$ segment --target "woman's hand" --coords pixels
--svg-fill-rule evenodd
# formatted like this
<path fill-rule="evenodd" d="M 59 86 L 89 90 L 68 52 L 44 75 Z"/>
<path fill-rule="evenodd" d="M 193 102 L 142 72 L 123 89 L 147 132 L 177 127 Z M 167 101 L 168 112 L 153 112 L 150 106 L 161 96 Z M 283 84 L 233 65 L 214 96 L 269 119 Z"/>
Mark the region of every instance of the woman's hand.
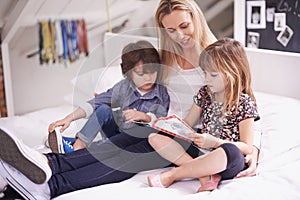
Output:
<path fill-rule="evenodd" d="M 248 165 L 248 167 L 247 169 L 240 172 L 235 178 L 248 177 L 254 176 L 256 175 L 257 163 L 259 150 L 255 147 L 253 147 L 253 151 L 252 154 L 249 154 L 245 156 L 245 161 Z"/>
<path fill-rule="evenodd" d="M 145 113 L 143 112 L 138 111 L 134 109 L 131 109 L 123 111 L 123 113 L 122 113 L 126 123 L 136 121 L 142 121 L 148 123 L 151 121 L 151 117 Z"/>
<path fill-rule="evenodd" d="M 60 120 L 54 122 L 50 124 L 48 128 L 48 132 L 51 132 L 49 133 L 53 132 L 56 127 L 62 126 L 60 130 L 60 132 L 62 132 L 69 127 L 69 126 L 72 121 L 73 120 L 69 120 L 66 116 L 66 118 L 64 118 Z"/>

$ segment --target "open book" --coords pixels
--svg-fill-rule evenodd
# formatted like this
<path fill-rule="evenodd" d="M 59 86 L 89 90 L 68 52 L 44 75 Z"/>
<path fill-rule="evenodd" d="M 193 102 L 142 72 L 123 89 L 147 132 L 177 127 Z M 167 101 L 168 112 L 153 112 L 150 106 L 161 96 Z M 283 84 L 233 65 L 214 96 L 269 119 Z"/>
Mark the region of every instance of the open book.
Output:
<path fill-rule="evenodd" d="M 191 138 L 189 136 L 190 133 L 195 132 L 190 126 L 179 117 L 176 115 L 172 115 L 166 117 L 158 118 L 153 122 L 152 127 L 158 130 L 162 131 L 166 133 L 182 139 L 187 141 L 192 142 Z"/>

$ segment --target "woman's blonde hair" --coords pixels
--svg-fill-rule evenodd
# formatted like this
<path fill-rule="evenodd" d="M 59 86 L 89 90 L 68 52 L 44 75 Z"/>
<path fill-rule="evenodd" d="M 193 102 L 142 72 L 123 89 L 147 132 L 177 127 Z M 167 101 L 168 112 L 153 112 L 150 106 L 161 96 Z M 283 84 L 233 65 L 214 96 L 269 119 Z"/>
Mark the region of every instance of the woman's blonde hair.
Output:
<path fill-rule="evenodd" d="M 215 37 L 208 26 L 205 18 L 201 10 L 197 4 L 194 0 L 161 0 L 158 7 L 156 11 L 155 17 L 156 27 L 158 27 L 158 35 L 160 39 L 161 60 L 163 64 L 168 66 L 172 66 L 180 55 L 182 55 L 182 47 L 171 39 L 165 29 L 162 23 L 163 16 L 170 14 L 173 10 L 182 10 L 186 11 L 191 14 L 195 29 L 194 34 L 194 39 L 197 45 L 200 49 L 204 49 L 210 44 L 216 41 Z"/>
<path fill-rule="evenodd" d="M 214 71 L 219 72 L 225 75 L 226 79 L 225 90 L 225 100 L 224 105 L 225 109 L 228 105 L 228 113 L 233 107 L 237 108 L 239 104 L 240 97 L 242 93 L 248 94 L 252 98 L 256 106 L 256 100 L 254 96 L 253 92 L 251 88 L 251 76 L 249 64 L 246 53 L 242 44 L 236 40 L 228 38 L 224 38 L 210 45 L 205 49 L 204 49 L 200 55 L 199 66 L 205 71 Z"/>

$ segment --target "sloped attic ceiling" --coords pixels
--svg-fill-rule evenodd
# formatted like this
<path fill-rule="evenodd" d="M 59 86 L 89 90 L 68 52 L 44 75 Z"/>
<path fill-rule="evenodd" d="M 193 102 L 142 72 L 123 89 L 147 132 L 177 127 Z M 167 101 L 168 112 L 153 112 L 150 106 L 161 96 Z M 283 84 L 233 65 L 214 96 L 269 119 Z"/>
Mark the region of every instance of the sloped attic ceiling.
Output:
<path fill-rule="evenodd" d="M 86 18 L 89 27 L 95 27 L 107 22 L 106 4 L 106 0 L 26 0 L 0 0 L 0 28 L 2 28 L 2 39 L 11 39 L 5 37 L 7 36 L 11 37 L 17 32 L 14 28 L 25 26 L 32 26 L 36 24 L 38 20 L 48 19 L 79 18 Z M 218 38 L 226 36 L 230 38 L 233 34 L 233 6 L 234 0 L 195 0 L 199 4 L 205 15 L 209 25 L 214 33 Z M 137 9 L 136 8 L 138 0 L 126 0 L 121 1 L 117 0 L 108 0 L 111 18 L 116 18 L 131 10 Z M 150 1 L 159 1 L 157 0 L 147 0 Z M 11 31 L 11 35 L 7 34 Z"/>
<path fill-rule="evenodd" d="M 6 19 L 7 21 L 7 18 L 11 12 L 11 11 L 15 6 L 18 0 L 1 0 L 0 5 L 0 28 L 4 26 Z"/>
<path fill-rule="evenodd" d="M 105 0 L 32 0 L 1 0 L 0 5 L 0 18 L 1 16 L 0 24 L 2 27 L 2 39 L 9 41 L 15 34 L 19 28 L 36 25 L 39 20 L 60 19 L 75 19 L 82 18 L 86 20 L 88 27 L 107 23 L 107 14 L 106 10 L 107 6 Z M 128 0 L 124 1 L 114 0 L 108 0 L 109 13 L 112 20 L 122 16 L 137 8 L 138 5 L 136 0 Z"/>

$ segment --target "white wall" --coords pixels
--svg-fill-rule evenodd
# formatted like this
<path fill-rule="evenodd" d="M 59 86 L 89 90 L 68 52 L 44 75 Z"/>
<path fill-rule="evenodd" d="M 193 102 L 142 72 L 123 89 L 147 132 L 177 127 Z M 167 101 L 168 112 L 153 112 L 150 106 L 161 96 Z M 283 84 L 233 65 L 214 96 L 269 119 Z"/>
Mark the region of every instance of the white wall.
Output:
<path fill-rule="evenodd" d="M 252 73 L 253 85 L 254 90 L 287 96 L 296 98 L 300 99 L 300 53 L 293 53 L 277 51 L 257 49 L 246 48 L 249 60 Z M 245 19 L 246 15 L 245 11 L 246 1 L 244 0 L 235 0 L 234 11 L 234 38 L 239 41 L 245 44 L 245 33 L 246 35 L 245 26 Z"/>
<path fill-rule="evenodd" d="M 96 34 L 88 35 L 89 39 L 89 43 L 90 55 L 71 64 L 67 67 L 62 64 L 48 64 L 40 65 L 38 55 L 31 58 L 26 58 L 29 49 L 37 49 L 38 45 L 38 32 L 35 27 L 28 27 L 24 30 L 21 30 L 19 36 L 14 39 L 10 44 L 10 50 L 9 48 L 10 55 L 11 69 L 12 87 L 14 111 L 16 115 L 22 114 L 43 108 L 60 105 L 66 103 L 64 99 L 65 96 L 73 92 L 73 87 L 70 81 L 78 74 L 100 67 L 104 66 L 103 50 L 102 45 L 103 37 L 100 33 Z"/>

